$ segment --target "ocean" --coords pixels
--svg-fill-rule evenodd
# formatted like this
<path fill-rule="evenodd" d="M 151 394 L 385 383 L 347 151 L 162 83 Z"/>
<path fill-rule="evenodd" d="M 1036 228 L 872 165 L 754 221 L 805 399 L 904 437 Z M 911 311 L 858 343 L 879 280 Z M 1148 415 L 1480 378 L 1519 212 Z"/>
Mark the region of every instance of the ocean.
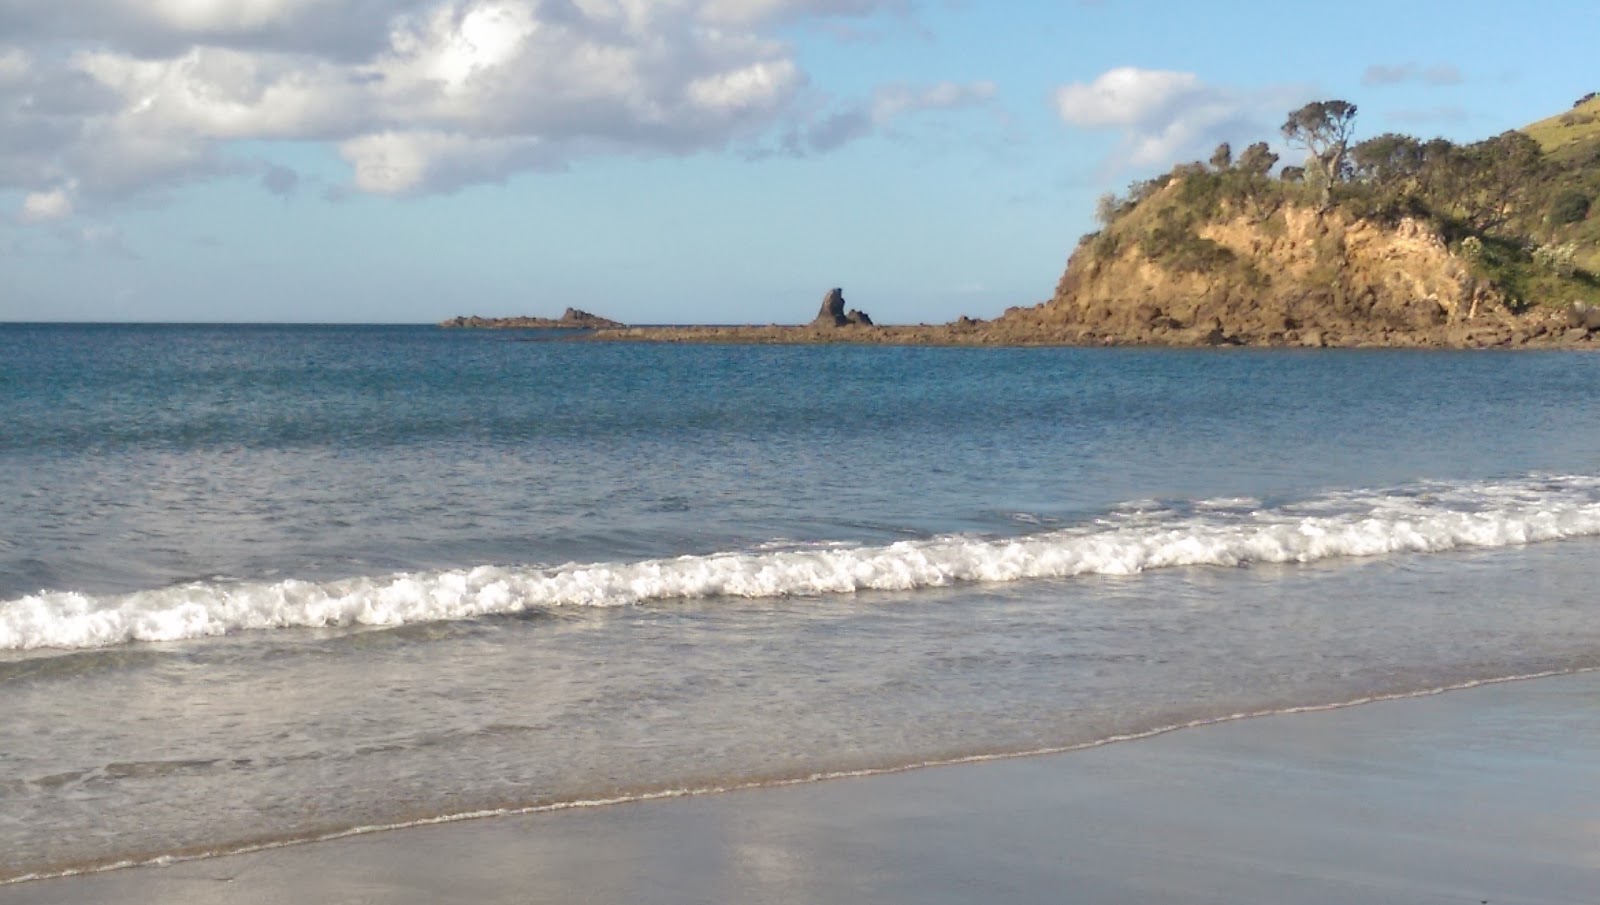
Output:
<path fill-rule="evenodd" d="M 1600 668 L 1594 573 L 1600 540 L 1600 356 L 1571 352 L 992 349 L 591 343 L 564 333 L 390 326 L 4 325 L 0 325 L 0 881 L 218 853 L 428 822 L 736 788 L 1093 745 L 1242 715 L 1338 705 L 1512 678 Z"/>

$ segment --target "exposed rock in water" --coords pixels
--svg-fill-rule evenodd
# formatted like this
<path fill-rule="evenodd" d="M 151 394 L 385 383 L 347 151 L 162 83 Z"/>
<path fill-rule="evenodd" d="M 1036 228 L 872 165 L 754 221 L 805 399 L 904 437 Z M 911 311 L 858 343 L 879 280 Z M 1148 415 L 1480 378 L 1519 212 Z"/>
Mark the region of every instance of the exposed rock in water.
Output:
<path fill-rule="evenodd" d="M 862 311 L 852 309 L 847 311 L 842 289 L 836 287 L 829 290 L 825 295 L 819 313 L 812 322 L 813 326 L 824 327 L 871 326 L 873 323 L 869 315 Z"/>
<path fill-rule="evenodd" d="M 568 307 L 558 322 L 564 326 L 599 328 L 619 328 L 625 326 L 623 323 L 598 316 L 576 308 Z"/>
<path fill-rule="evenodd" d="M 450 328 L 477 328 L 500 329 L 514 328 L 535 329 L 613 329 L 626 327 L 623 323 L 595 315 L 579 309 L 568 307 L 559 319 L 536 317 L 485 318 L 478 316 L 460 316 L 441 322 L 439 326 Z"/>

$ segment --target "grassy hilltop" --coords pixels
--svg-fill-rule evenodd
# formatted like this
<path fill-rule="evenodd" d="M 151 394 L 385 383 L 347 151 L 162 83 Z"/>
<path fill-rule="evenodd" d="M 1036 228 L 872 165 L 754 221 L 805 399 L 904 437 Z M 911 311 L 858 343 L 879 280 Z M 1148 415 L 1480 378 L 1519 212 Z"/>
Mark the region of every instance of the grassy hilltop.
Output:
<path fill-rule="evenodd" d="M 1013 309 L 990 326 L 1000 334 L 1050 336 L 1060 341 L 1169 344 L 1484 345 L 1587 341 L 1600 324 L 1585 325 L 1585 307 L 1600 301 L 1600 97 L 1589 95 L 1564 113 L 1469 145 L 1389 133 L 1354 143 L 1355 106 L 1342 101 L 1318 102 L 1291 113 L 1282 130 L 1290 146 L 1306 150 L 1305 166 L 1283 166 L 1263 142 L 1236 154 L 1224 143 L 1206 163 L 1189 163 L 1100 200 L 1097 215 L 1103 228 L 1082 238 L 1052 299 L 1034 308 Z"/>

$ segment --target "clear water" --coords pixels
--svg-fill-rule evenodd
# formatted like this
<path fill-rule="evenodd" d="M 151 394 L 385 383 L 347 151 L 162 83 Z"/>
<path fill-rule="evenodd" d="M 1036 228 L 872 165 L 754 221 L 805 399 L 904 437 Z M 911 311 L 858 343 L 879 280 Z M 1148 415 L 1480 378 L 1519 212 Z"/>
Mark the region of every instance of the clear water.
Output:
<path fill-rule="evenodd" d="M 1600 548 L 1600 358 L 1588 354 L 927 349 L 590 344 L 557 334 L 447 331 L 416 327 L 0 326 L 0 879 L 494 810 L 752 783 L 1077 744 L 1184 722 L 1600 664 L 1591 566 Z"/>

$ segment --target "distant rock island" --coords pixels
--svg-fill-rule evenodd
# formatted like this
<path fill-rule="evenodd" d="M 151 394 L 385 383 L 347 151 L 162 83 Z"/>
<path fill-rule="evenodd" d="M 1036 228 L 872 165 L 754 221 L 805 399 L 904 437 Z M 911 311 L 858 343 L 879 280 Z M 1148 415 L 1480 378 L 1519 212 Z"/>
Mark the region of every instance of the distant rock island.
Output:
<path fill-rule="evenodd" d="M 1051 298 L 986 320 L 965 317 L 940 325 L 879 325 L 863 312 L 847 309 L 842 289 L 829 289 L 816 317 L 807 324 L 723 327 L 624 327 L 571 309 L 561 320 L 456 318 L 449 326 L 592 326 L 591 339 L 683 342 L 1334 347 L 1600 347 L 1600 96 L 1588 94 L 1565 113 L 1469 145 L 1389 133 L 1353 144 L 1356 105 L 1341 100 L 1317 101 L 1290 113 L 1281 130 L 1286 145 L 1307 152 L 1303 165 L 1282 166 L 1265 141 L 1252 144 L 1236 156 L 1225 142 L 1204 162 L 1187 163 L 1100 200 L 1095 214 L 1102 228 L 1081 238 Z"/>
<path fill-rule="evenodd" d="M 449 328 L 474 328 L 497 329 L 520 328 L 555 329 L 609 329 L 622 328 L 628 325 L 568 306 L 560 318 L 554 319 L 538 317 L 485 318 L 477 316 L 460 316 L 441 322 L 439 326 Z"/>

